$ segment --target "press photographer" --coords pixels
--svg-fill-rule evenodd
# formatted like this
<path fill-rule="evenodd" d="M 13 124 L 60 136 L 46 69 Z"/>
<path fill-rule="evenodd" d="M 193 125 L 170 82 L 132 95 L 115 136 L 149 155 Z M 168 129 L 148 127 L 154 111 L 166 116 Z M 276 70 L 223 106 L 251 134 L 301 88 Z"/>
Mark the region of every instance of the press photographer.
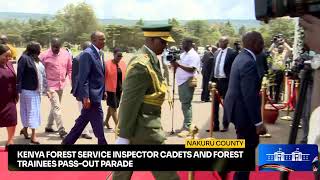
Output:
<path fill-rule="evenodd" d="M 270 48 L 269 49 L 272 60 L 272 64 L 271 69 L 274 76 L 274 86 L 270 88 L 270 95 L 273 96 L 274 94 L 274 103 L 278 103 L 280 99 L 280 94 L 283 88 L 282 87 L 284 77 L 286 68 L 286 63 L 291 55 L 292 53 L 292 48 L 286 43 L 284 38 L 283 38 L 282 34 L 278 34 L 273 38 L 273 42 Z"/>

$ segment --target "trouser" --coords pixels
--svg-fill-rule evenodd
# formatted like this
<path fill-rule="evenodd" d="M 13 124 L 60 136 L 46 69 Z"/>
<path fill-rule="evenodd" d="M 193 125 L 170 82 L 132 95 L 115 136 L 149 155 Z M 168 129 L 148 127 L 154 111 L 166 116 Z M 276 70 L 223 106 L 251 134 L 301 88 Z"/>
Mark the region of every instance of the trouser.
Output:
<path fill-rule="evenodd" d="M 203 73 L 202 86 L 201 101 L 209 101 L 210 99 L 209 83 L 209 81 L 210 77 L 208 75 L 204 74 Z"/>
<path fill-rule="evenodd" d="M 237 139 L 245 139 L 245 147 L 250 149 L 255 150 L 259 143 L 259 136 L 256 132 L 256 128 L 255 126 L 251 126 L 247 128 L 236 128 Z M 235 172 L 234 176 L 234 180 L 249 180 L 250 175 L 250 171 L 243 171 L 241 172 Z M 254 164 L 255 167 L 255 162 L 253 162 Z"/>
<path fill-rule="evenodd" d="M 188 81 L 187 81 L 179 86 L 178 87 L 179 99 L 181 103 L 183 113 L 184 117 L 184 121 L 183 126 L 185 129 L 189 129 L 191 125 L 192 121 L 192 102 L 193 96 L 195 89 L 196 88 L 190 87 L 189 86 Z"/>
<path fill-rule="evenodd" d="M 63 92 L 63 90 L 55 90 L 57 91 L 52 91 L 52 98 L 50 99 L 51 107 L 50 113 L 48 118 L 48 122 L 46 127 L 52 129 L 54 122 L 56 123 L 57 127 L 59 132 L 64 131 L 66 130 L 64 129 L 63 125 L 61 111 L 61 103 Z"/>
<path fill-rule="evenodd" d="M 88 124 L 83 131 L 82 134 L 85 134 L 90 136 L 90 133 L 89 128 L 90 124 L 88 122 Z M 81 101 L 78 101 L 78 105 L 80 113 L 81 113 L 83 106 Z"/>
<path fill-rule="evenodd" d="M 284 71 L 282 70 L 274 70 L 275 77 L 274 80 L 274 84 L 275 84 L 273 88 L 271 87 L 270 91 L 271 91 L 270 95 L 273 96 L 274 94 L 274 99 L 277 104 L 280 99 L 281 88 L 283 83 L 284 77 Z"/>
<path fill-rule="evenodd" d="M 178 180 L 180 179 L 176 171 L 152 171 L 152 173 L 156 180 Z M 134 171 L 114 171 L 112 177 L 113 180 L 130 180 L 132 176 L 133 172 Z M 134 141 L 130 140 L 130 144 L 164 144 L 160 142 L 148 142 Z"/>
<path fill-rule="evenodd" d="M 98 140 L 98 144 L 107 144 L 104 134 L 103 125 L 103 112 L 100 101 L 99 103 L 95 103 L 91 102 L 91 105 L 89 109 L 82 109 L 81 114 L 76 121 L 76 122 L 74 126 L 69 133 L 64 139 L 62 144 L 70 145 L 75 143 L 82 133 L 84 129 L 90 121 L 95 136 Z"/>
<path fill-rule="evenodd" d="M 225 96 L 228 88 L 228 79 L 224 78 L 222 79 L 217 79 L 216 84 L 217 82 L 217 89 L 221 99 L 224 99 Z M 218 130 L 220 129 L 219 114 L 219 110 L 220 108 L 219 103 L 219 99 L 217 95 L 215 95 L 214 98 L 214 130 Z M 229 127 L 229 123 L 225 115 L 223 117 L 223 126 L 224 128 L 228 128 Z"/>

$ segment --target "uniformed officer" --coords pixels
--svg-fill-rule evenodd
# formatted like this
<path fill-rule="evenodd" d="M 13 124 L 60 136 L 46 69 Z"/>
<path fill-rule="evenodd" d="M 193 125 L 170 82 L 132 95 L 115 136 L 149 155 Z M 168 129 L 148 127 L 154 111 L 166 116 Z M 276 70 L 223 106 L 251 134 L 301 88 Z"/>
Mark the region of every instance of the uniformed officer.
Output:
<path fill-rule="evenodd" d="M 170 34 L 171 26 L 167 25 L 154 25 L 150 26 L 145 26 L 142 28 L 145 38 L 145 44 L 131 60 L 128 65 L 126 78 L 123 85 L 123 93 L 119 111 L 118 137 L 115 144 L 163 144 L 166 138 L 161 123 L 161 106 L 165 99 L 165 95 L 167 91 L 167 87 L 165 79 L 163 75 L 163 67 L 162 62 L 156 56 L 160 55 L 166 47 L 168 42 L 174 42 L 174 40 Z M 179 179 L 179 177 L 175 171 L 152 171 L 156 179 L 171 180 Z M 119 171 L 113 173 L 113 179 L 117 179 L 126 180 L 131 178 L 132 171 Z"/>

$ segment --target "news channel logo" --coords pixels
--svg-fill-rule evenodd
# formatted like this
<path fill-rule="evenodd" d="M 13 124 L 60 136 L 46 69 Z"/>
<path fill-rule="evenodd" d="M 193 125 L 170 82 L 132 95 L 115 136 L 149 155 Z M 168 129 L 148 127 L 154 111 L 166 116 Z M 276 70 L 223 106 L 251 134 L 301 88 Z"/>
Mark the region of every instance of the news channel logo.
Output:
<path fill-rule="evenodd" d="M 271 172 L 274 171 L 284 171 L 288 172 L 293 171 L 317 171 L 319 166 L 318 159 L 318 149 L 317 145 L 309 144 L 260 144 L 258 147 L 259 167 L 259 171 Z"/>

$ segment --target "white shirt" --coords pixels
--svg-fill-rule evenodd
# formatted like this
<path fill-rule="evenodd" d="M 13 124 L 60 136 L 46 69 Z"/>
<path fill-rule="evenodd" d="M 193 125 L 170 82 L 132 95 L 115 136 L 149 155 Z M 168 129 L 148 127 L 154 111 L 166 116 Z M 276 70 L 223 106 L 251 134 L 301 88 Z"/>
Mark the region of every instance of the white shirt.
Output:
<path fill-rule="evenodd" d="M 215 70 L 214 68 L 215 73 L 215 75 L 214 73 L 215 78 L 226 78 L 226 75 L 224 71 L 225 60 L 228 49 L 229 48 L 224 48 L 226 49 L 220 49 L 220 50 L 217 56 L 215 63 Z M 218 66 L 218 63 L 220 59 L 221 53 L 222 53 L 221 61 L 219 67 Z M 219 74 L 217 74 L 217 68 L 220 68 L 219 69 Z"/>
<path fill-rule="evenodd" d="M 244 48 L 244 49 L 250 53 L 256 62 L 256 56 L 251 50 Z"/>
<path fill-rule="evenodd" d="M 95 49 L 97 52 L 100 58 L 100 60 L 103 66 L 104 63 L 100 53 L 100 50 L 93 44 L 92 44 Z"/>
<path fill-rule="evenodd" d="M 192 48 L 187 52 L 185 52 L 180 55 L 180 59 L 181 59 L 179 62 L 180 64 L 188 67 L 193 67 L 197 69 L 199 72 L 200 66 L 200 57 L 196 51 Z M 183 84 L 184 83 L 191 77 L 195 76 L 197 73 L 197 71 L 192 72 L 188 72 L 184 70 L 179 67 L 176 71 L 176 78 L 177 84 L 178 86 Z"/>

